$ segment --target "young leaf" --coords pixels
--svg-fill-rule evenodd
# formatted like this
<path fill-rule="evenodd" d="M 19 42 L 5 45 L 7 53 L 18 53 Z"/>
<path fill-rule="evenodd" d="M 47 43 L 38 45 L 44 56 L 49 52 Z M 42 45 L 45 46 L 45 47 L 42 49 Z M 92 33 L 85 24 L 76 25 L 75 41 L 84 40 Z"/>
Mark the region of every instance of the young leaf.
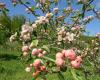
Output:
<path fill-rule="evenodd" d="M 37 40 L 33 40 L 31 44 L 34 46 L 37 46 L 38 44 L 38 40 L 36 39 Z"/>
<path fill-rule="evenodd" d="M 32 6 L 31 9 L 33 12 L 35 10 L 35 6 Z"/>
<path fill-rule="evenodd" d="M 47 45 L 43 45 L 43 47 L 42 48 L 48 52 L 50 52 L 50 50 L 48 46 Z"/>

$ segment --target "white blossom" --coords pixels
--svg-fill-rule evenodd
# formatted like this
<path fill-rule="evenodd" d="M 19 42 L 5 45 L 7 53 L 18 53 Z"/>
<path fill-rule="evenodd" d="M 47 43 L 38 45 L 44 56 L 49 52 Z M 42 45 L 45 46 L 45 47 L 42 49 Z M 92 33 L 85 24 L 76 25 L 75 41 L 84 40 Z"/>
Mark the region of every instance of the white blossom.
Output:
<path fill-rule="evenodd" d="M 31 71 L 31 67 L 27 67 L 25 70 L 26 72 L 30 72 Z"/>

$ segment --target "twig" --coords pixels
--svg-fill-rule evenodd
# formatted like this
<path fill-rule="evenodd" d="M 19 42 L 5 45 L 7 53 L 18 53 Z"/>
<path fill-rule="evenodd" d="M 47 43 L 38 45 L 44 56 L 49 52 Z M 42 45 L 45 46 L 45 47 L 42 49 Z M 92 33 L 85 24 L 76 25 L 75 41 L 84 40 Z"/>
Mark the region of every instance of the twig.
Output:
<path fill-rule="evenodd" d="M 84 4 L 83 7 L 82 18 L 84 18 L 85 13 L 86 9 L 94 0 L 91 0 L 88 4 Z"/>
<path fill-rule="evenodd" d="M 40 16 L 36 14 L 35 13 L 34 11 L 31 10 L 33 9 L 31 9 L 25 4 L 20 0 L 18 0 L 20 3 L 30 10 L 33 15 L 36 16 Z"/>

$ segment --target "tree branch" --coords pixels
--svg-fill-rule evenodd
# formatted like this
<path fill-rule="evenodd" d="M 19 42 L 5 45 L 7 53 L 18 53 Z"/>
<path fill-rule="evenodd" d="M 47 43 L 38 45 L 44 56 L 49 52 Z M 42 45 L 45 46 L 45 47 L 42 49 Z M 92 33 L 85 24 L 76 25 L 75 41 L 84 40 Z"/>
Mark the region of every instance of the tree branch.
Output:
<path fill-rule="evenodd" d="M 95 0 L 91 0 L 88 4 L 83 4 L 83 7 L 82 18 L 84 18 L 86 10 L 86 8 Z"/>
<path fill-rule="evenodd" d="M 20 0 L 18 0 L 20 3 L 30 10 L 33 15 L 36 16 L 40 16 L 38 15 L 33 11 L 31 10 L 33 9 L 31 9 L 25 4 Z"/>

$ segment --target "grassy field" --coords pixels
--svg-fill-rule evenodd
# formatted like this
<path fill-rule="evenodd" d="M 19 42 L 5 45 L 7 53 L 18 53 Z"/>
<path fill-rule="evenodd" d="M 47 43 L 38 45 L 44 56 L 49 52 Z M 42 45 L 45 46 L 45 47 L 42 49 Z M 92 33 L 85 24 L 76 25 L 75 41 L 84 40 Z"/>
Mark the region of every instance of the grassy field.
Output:
<path fill-rule="evenodd" d="M 19 57 L 21 53 L 21 51 L 16 49 L 16 46 L 15 49 L 11 50 L 13 49 L 7 48 L 8 49 L 4 48 L 0 48 L 0 80 L 32 80 L 32 76 L 31 75 L 33 74 L 25 72 L 25 68 L 29 62 L 26 62 L 22 60 L 21 61 Z M 65 77 L 65 80 L 75 80 L 72 75 L 71 75 L 69 70 L 68 70 L 64 73 Z M 59 80 L 59 79 L 57 75 L 58 74 L 49 74 L 51 75 L 47 75 L 47 80 Z M 93 76 L 87 76 L 90 78 L 88 79 L 87 80 L 100 80 L 100 75 L 97 75 Z M 84 75 L 83 73 L 78 72 L 77 71 L 78 75 L 83 75 L 82 77 L 84 78 L 82 79 L 77 79 L 80 80 L 86 80 L 84 77 Z M 40 78 L 39 80 L 41 80 Z"/>

